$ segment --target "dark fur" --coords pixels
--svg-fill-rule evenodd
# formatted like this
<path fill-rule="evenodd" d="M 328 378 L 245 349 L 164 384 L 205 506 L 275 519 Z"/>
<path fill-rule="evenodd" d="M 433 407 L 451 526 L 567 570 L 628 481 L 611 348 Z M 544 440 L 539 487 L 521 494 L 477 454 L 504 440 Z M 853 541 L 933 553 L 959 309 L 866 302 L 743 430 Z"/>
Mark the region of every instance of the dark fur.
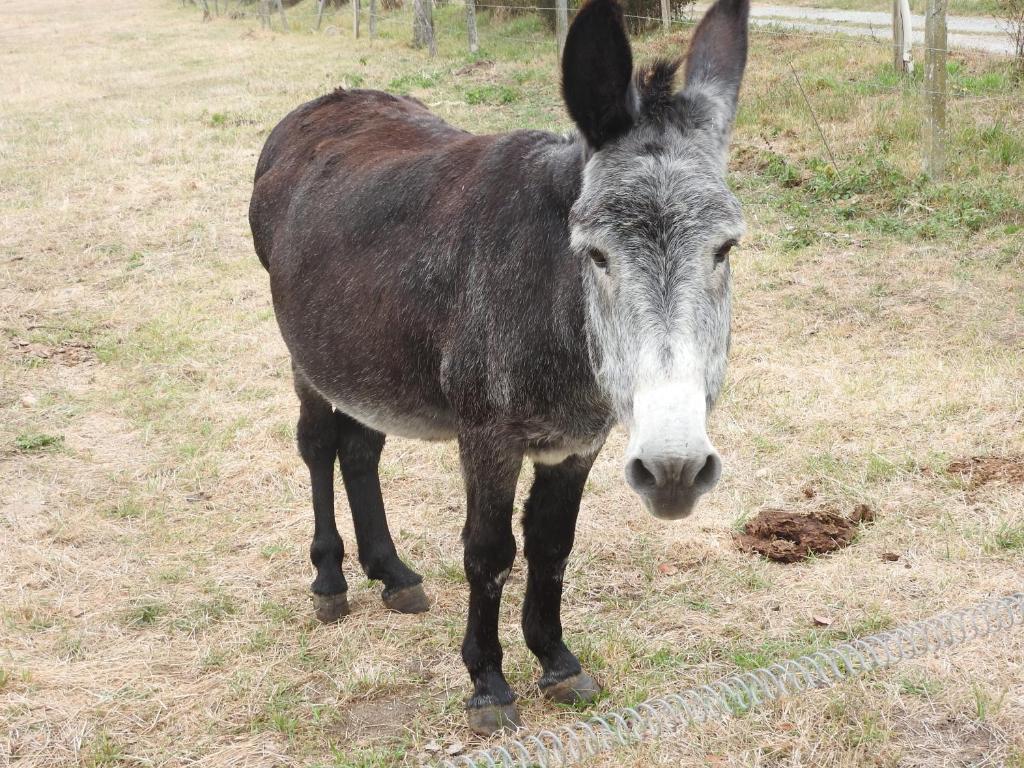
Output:
<path fill-rule="evenodd" d="M 563 643 L 560 621 L 561 578 L 572 544 L 578 505 L 590 466 L 616 416 L 595 377 L 587 326 L 584 272 L 594 266 L 570 248 L 569 220 L 588 158 L 643 123 L 665 119 L 671 109 L 675 63 L 661 63 L 643 71 L 635 85 L 621 11 L 614 0 L 593 0 L 580 10 L 568 36 L 563 66 L 564 99 L 584 138 L 563 137 L 532 130 L 480 137 L 449 126 L 416 100 L 369 90 L 339 90 L 295 109 L 271 132 L 257 165 L 250 217 L 256 253 L 268 271 L 278 325 L 291 354 L 299 403 L 298 447 L 311 473 L 315 526 L 311 557 L 316 568 L 315 595 L 344 596 L 343 546 L 334 521 L 333 466 L 338 459 L 354 520 L 360 561 L 369 577 L 383 581 L 387 598 L 422 581 L 398 559 L 386 521 L 377 471 L 385 431 L 435 439 L 458 438 L 467 494 L 467 517 L 463 537 L 470 598 L 463 657 L 475 685 L 470 708 L 512 704 L 513 695 L 502 674 L 496 621 L 504 577 L 516 554 L 511 522 L 515 487 L 524 455 L 559 449 L 569 457 L 554 465 L 538 464 L 524 519 L 528 577 L 522 629 L 543 668 L 542 686 L 551 686 L 580 673 L 579 663 Z"/>

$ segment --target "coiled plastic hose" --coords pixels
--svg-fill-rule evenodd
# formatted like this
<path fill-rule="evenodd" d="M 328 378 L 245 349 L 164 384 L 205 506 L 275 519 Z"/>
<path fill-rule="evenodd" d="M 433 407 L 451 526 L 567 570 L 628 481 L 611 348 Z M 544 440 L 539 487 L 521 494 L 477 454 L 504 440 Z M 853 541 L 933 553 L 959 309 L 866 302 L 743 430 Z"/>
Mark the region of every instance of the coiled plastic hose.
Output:
<path fill-rule="evenodd" d="M 444 761 L 442 768 L 546 768 L 569 765 L 611 749 L 657 737 L 660 733 L 742 713 L 767 702 L 814 688 L 825 688 L 847 678 L 891 667 L 896 664 L 1024 625 L 1024 592 L 993 599 L 965 609 L 939 615 L 920 622 L 837 645 L 832 648 L 747 672 L 733 674 L 707 685 L 648 700 L 636 706 L 613 711 L 556 729 L 519 737 L 499 745 Z"/>

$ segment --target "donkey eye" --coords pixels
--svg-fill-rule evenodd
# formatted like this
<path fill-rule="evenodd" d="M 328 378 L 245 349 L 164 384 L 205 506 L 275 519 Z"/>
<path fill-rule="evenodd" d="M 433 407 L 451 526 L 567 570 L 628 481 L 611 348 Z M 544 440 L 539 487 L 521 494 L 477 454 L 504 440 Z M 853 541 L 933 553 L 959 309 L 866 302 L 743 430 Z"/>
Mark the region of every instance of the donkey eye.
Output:
<path fill-rule="evenodd" d="M 725 260 L 732 248 L 738 244 L 736 240 L 729 240 L 718 248 L 715 254 L 714 259 L 716 265 L 721 263 Z"/>
<path fill-rule="evenodd" d="M 608 270 L 608 266 L 607 255 L 599 249 L 594 248 L 589 250 L 589 255 L 594 264 L 599 268 L 607 272 Z"/>

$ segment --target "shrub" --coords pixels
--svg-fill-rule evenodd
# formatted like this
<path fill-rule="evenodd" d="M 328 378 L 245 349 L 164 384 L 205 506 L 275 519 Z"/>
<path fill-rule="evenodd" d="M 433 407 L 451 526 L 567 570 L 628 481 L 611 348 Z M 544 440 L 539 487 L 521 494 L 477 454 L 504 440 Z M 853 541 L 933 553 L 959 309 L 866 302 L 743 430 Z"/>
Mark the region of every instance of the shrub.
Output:
<path fill-rule="evenodd" d="M 1015 74 L 1018 81 L 1024 80 L 1024 0 L 998 0 L 995 13 L 1006 30 L 1014 46 L 1015 58 Z"/>

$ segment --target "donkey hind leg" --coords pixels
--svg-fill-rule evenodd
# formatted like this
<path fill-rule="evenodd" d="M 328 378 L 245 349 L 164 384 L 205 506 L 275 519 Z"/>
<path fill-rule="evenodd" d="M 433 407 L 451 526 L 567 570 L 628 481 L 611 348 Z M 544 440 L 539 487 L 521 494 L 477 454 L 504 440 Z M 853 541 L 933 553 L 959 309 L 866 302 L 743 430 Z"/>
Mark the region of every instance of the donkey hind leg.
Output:
<path fill-rule="evenodd" d="M 382 595 L 383 602 L 389 609 L 403 613 L 420 613 L 429 610 L 429 602 L 422 586 L 422 577 L 405 565 L 398 556 L 388 525 L 382 498 L 378 468 L 385 439 L 384 435 L 368 428 L 343 413 L 337 412 L 338 456 L 345 488 L 353 518 L 357 542 L 359 560 L 367 576 L 384 584 Z"/>
<path fill-rule="evenodd" d="M 584 486 L 594 458 L 574 455 L 557 465 L 536 464 L 534 481 L 524 509 L 524 551 L 528 564 L 527 584 L 522 616 L 522 627 L 527 645 L 541 663 L 543 672 L 539 685 L 545 697 L 560 703 L 592 702 L 602 690 L 595 679 L 581 669 L 580 663 L 563 642 L 560 617 L 563 572 L 574 542 L 575 528 Z"/>
<path fill-rule="evenodd" d="M 338 430 L 333 408 L 295 371 L 295 388 L 300 400 L 300 414 L 297 427 L 297 439 L 299 451 L 310 472 L 314 518 L 314 533 L 310 551 L 310 558 L 316 570 L 316 576 L 311 586 L 315 615 L 323 623 L 336 621 L 349 613 L 346 581 L 342 572 L 343 544 L 336 526 L 334 506 L 334 464 L 338 449 Z"/>
<path fill-rule="evenodd" d="M 461 435 L 459 442 L 467 499 L 467 517 L 463 531 L 464 565 L 470 592 L 466 632 L 462 647 L 462 657 L 473 682 L 474 692 L 466 704 L 468 725 L 477 734 L 489 735 L 503 728 L 519 728 L 520 721 L 514 695 L 502 672 L 503 653 L 498 636 L 499 607 L 504 585 L 514 559 L 516 546 L 511 524 L 516 484 L 522 462 L 522 454 L 509 451 L 486 436 Z"/>

